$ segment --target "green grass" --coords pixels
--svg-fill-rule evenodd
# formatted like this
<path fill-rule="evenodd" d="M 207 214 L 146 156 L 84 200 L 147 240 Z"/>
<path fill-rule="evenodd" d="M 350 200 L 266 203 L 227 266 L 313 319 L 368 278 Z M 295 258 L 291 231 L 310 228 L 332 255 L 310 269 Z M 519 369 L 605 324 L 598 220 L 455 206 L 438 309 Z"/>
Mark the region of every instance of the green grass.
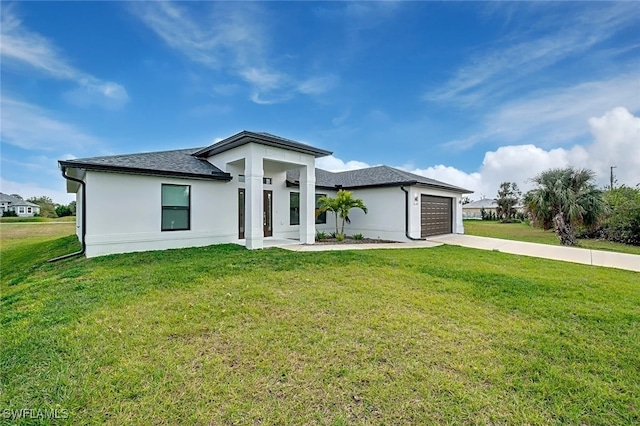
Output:
<path fill-rule="evenodd" d="M 536 228 L 524 223 L 501 223 L 496 221 L 464 220 L 465 234 L 478 236 L 498 238 L 512 240 L 554 245 L 560 245 L 559 239 L 552 230 L 544 230 Z M 610 251 L 640 255 L 640 247 L 603 240 L 581 239 L 578 242 L 578 247 L 596 250 Z"/>
<path fill-rule="evenodd" d="M 478 424 L 637 424 L 640 420 L 640 274 L 629 272 L 449 246 L 428 249 L 295 253 L 277 249 L 250 251 L 231 245 L 112 256 L 36 265 L 36 260 L 51 257 L 51 243 L 59 250 L 71 248 L 73 237 L 11 246 L 8 251 L 29 247 L 30 266 L 3 262 L 0 315 L 0 408 L 67 409 L 69 416 L 55 424 Z"/>
<path fill-rule="evenodd" d="M 75 216 L 67 216 L 58 218 L 34 217 L 0 217 L 0 223 L 26 223 L 57 222 L 75 222 L 76 218 Z"/>

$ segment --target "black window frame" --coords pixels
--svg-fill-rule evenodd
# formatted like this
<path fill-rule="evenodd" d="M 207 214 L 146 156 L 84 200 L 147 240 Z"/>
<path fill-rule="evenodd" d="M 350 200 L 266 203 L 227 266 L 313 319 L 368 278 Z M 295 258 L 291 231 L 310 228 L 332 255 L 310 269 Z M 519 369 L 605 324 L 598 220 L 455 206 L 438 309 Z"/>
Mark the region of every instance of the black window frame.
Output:
<path fill-rule="evenodd" d="M 290 226 L 299 225 L 300 225 L 300 196 L 299 192 L 292 191 L 291 190 L 289 200 L 290 198 L 290 205 L 289 209 L 290 215 Z M 293 207 L 292 203 L 292 199 L 294 195 L 297 195 L 298 201 L 298 205 Z M 295 212 L 297 215 L 297 223 L 293 223 L 292 218 L 292 214 Z"/>
<path fill-rule="evenodd" d="M 315 224 L 326 224 L 327 222 L 327 213 L 328 212 L 324 211 L 317 216 L 315 220 Z M 315 204 L 315 209 L 317 212 L 318 208 L 318 202 L 319 198 L 328 196 L 326 195 L 328 194 L 316 194 L 315 199 L 316 197 Z"/>
<path fill-rule="evenodd" d="M 170 184 L 166 184 L 162 183 L 161 186 L 161 232 L 182 231 L 187 231 L 191 230 L 191 185 Z M 164 206 L 163 193 L 163 189 L 165 186 L 184 187 L 188 187 L 188 205 L 186 208 L 183 206 Z M 187 210 L 187 228 L 164 228 L 164 214 L 165 210 L 184 210 Z"/>
<path fill-rule="evenodd" d="M 300 192 L 290 191 L 290 205 L 289 209 L 290 213 L 290 226 L 296 225 L 300 225 Z M 315 224 L 327 224 L 326 211 L 319 214 L 315 219 Z M 325 194 L 315 194 L 315 205 L 314 216 L 318 209 L 318 202 L 319 198 L 328 196 Z M 292 198 L 293 194 L 298 194 L 298 205 L 293 207 L 292 202 Z M 297 212 L 298 219 L 298 223 L 293 223 L 291 219 L 292 219 L 292 215 L 293 211 Z"/>

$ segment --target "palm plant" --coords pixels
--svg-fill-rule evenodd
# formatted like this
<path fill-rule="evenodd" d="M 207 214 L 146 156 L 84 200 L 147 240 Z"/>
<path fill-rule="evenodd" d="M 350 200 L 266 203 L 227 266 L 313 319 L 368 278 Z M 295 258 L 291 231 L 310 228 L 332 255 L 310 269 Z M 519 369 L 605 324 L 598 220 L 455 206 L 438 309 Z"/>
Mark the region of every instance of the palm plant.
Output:
<path fill-rule="evenodd" d="M 334 213 L 336 224 L 335 222 L 336 234 L 344 234 L 345 222 L 350 223 L 349 214 L 351 209 L 358 208 L 362 210 L 366 214 L 368 211 L 362 200 L 353 198 L 352 192 L 344 190 L 339 190 L 335 198 L 325 196 L 318 199 L 318 208 L 320 212 L 328 211 Z M 338 232 L 338 217 L 342 218 L 341 231 Z"/>
<path fill-rule="evenodd" d="M 330 212 L 334 214 L 335 220 L 335 234 L 338 234 L 338 217 L 339 207 L 337 203 L 337 198 L 334 198 L 326 196 L 323 196 L 318 199 L 317 204 L 317 212 L 316 216 L 323 212 Z"/>
<path fill-rule="evenodd" d="M 576 245 L 575 227 L 579 225 L 591 227 L 596 225 L 605 212 L 606 205 L 602 198 L 602 192 L 596 188 L 594 181 L 595 175 L 593 171 L 586 169 L 576 169 L 570 167 L 562 169 L 551 169 L 538 174 L 532 181 L 539 186 L 526 194 L 524 200 L 525 207 L 533 224 L 548 230 L 553 227 L 563 245 Z"/>

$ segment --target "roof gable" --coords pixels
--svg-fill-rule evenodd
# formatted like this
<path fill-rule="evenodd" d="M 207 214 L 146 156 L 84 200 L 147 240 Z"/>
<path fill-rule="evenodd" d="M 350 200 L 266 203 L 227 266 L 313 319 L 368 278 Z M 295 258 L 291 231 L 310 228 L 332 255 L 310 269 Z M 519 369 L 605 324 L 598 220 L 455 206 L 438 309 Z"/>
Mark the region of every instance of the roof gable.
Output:
<path fill-rule="evenodd" d="M 331 155 L 332 152 L 310 146 L 299 142 L 262 132 L 257 132 L 243 131 L 236 134 L 214 144 L 193 153 L 193 156 L 204 158 L 212 156 L 249 143 L 255 143 L 263 145 L 276 147 L 288 150 L 302 153 L 312 155 L 316 158 Z"/>

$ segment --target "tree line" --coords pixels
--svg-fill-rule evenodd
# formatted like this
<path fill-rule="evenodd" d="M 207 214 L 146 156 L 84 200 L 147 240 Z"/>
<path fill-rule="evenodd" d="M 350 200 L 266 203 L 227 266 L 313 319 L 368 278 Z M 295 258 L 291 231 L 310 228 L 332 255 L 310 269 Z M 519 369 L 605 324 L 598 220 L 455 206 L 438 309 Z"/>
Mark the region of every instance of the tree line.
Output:
<path fill-rule="evenodd" d="M 504 222 L 511 221 L 518 213 L 516 207 L 521 200 L 523 207 L 523 214 L 531 225 L 547 230 L 553 229 L 563 245 L 576 245 L 578 237 L 603 239 L 640 246 L 640 184 L 634 188 L 623 185 L 618 187 L 598 188 L 595 181 L 595 173 L 588 169 L 579 169 L 569 167 L 545 170 L 531 179 L 536 186 L 521 198 L 521 193 L 515 183 L 503 182 L 498 192 L 496 218 Z"/>

